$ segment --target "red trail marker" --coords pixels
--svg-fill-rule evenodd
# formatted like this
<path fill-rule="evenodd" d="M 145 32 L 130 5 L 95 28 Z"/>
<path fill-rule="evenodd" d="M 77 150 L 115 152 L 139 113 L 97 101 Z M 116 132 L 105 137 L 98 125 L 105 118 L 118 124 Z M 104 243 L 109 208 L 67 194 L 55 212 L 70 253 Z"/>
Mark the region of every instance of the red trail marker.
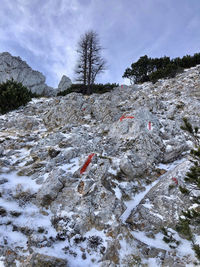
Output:
<path fill-rule="evenodd" d="M 178 182 L 177 178 L 173 177 L 172 176 L 172 180 L 176 183 L 177 186 L 178 184 Z"/>
<path fill-rule="evenodd" d="M 93 154 L 90 154 L 82 167 L 80 171 L 80 174 L 84 173 L 86 170 L 92 159 L 95 154 L 96 153 L 91 153 Z"/>
<path fill-rule="evenodd" d="M 128 116 L 122 115 L 122 118 L 121 116 L 120 121 L 122 121 L 124 119 L 132 119 L 136 117 L 132 116 Z"/>
<path fill-rule="evenodd" d="M 151 122 L 149 122 L 148 125 L 149 130 L 151 130 Z"/>

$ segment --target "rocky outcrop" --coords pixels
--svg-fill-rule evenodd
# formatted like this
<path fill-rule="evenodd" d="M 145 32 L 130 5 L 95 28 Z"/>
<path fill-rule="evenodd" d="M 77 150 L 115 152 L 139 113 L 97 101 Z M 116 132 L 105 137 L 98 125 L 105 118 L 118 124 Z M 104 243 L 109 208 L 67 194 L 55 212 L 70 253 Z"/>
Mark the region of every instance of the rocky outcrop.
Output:
<path fill-rule="evenodd" d="M 45 83 L 46 78 L 45 77 L 42 73 L 34 70 L 24 61 L 19 57 L 15 57 L 10 54 L 11 53 L 5 52 L 4 53 L 0 53 L 0 83 L 5 82 L 8 80 L 14 79 L 15 81 L 20 82 L 25 86 L 33 93 L 34 93 L 45 96 L 56 96 L 58 92 L 62 91 L 68 88 L 71 84 L 71 80 L 67 77 L 64 75 L 61 80 L 57 89 L 55 89 L 49 86 Z"/>
<path fill-rule="evenodd" d="M 20 57 L 13 57 L 12 55 L 7 52 L 0 54 L 0 83 L 13 79 L 18 82 L 20 82 L 29 89 L 32 93 L 43 94 L 47 87 L 45 83 L 45 78 L 43 74 L 37 71 L 32 70 L 27 64 L 24 60 L 23 62 Z"/>
<path fill-rule="evenodd" d="M 57 91 L 60 92 L 67 90 L 71 85 L 72 83 L 69 77 L 68 77 L 64 75 L 63 75 L 59 83 Z"/>
<path fill-rule="evenodd" d="M 142 230 L 146 232 L 152 232 L 156 233 L 160 231 L 162 227 L 166 226 L 172 228 L 176 225 L 178 217 L 182 213 L 180 212 L 191 205 L 191 204 L 188 196 L 183 196 L 179 189 L 179 186 L 184 186 L 184 178 L 188 170 L 192 165 L 189 160 L 186 159 L 179 163 L 178 163 L 176 167 L 170 170 L 163 175 L 158 182 L 145 196 L 137 207 L 131 214 L 127 220 L 127 221 L 133 228 L 133 230 Z"/>
<path fill-rule="evenodd" d="M 191 136 L 181 129 L 182 117 L 187 117 L 195 127 L 200 125 L 200 106 L 198 90 L 200 83 L 199 66 L 186 71 L 173 79 L 159 81 L 155 84 L 145 83 L 141 85 L 124 88 L 118 87 L 114 91 L 100 95 L 85 96 L 75 93 L 60 97 L 34 99 L 22 108 L 0 116 L 0 211 L 2 219 L 0 225 L 0 252 L 3 256 L 2 260 L 11 265 L 33 264 L 40 262 L 44 265 L 51 266 L 51 264 L 75 266 L 80 262 L 80 266 L 181 266 L 194 265 L 197 260 L 189 242 L 178 235 L 174 230 L 183 209 L 191 206 L 190 195 L 186 196 L 180 192 L 179 185 L 185 186 L 184 176 L 190 167 L 189 152 L 194 145 L 194 141 Z M 163 241 L 162 225 L 179 241 L 171 247 Z M 194 189 L 189 194 L 197 194 Z"/>

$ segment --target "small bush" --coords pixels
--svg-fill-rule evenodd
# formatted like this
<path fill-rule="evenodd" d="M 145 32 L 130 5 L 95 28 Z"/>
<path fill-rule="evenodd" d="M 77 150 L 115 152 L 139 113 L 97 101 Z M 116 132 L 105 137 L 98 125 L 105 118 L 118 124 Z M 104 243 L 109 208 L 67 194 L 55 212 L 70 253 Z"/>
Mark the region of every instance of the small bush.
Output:
<path fill-rule="evenodd" d="M 192 236 L 191 230 L 189 224 L 189 220 L 185 219 L 181 219 L 180 217 L 179 222 L 176 226 L 177 233 L 178 231 L 179 233 L 180 234 L 185 238 L 188 240 L 192 240 L 193 237 Z"/>
<path fill-rule="evenodd" d="M 22 83 L 19 83 L 13 80 L 9 80 L 1 84 L 0 85 L 0 113 L 3 114 L 4 114 L 21 106 L 27 104 L 31 99 L 31 94 L 26 87 L 23 86 Z"/>
<path fill-rule="evenodd" d="M 96 84 L 92 85 L 92 93 L 102 94 L 108 92 L 110 92 L 114 88 L 119 86 L 119 84 L 113 83 L 112 84 L 108 83 L 106 84 Z M 58 93 L 57 96 L 64 96 L 73 92 L 79 93 L 86 94 L 87 90 L 87 86 L 83 84 L 72 84 L 69 88 L 64 91 Z"/>
<path fill-rule="evenodd" d="M 194 244 L 193 247 L 194 252 L 195 251 L 196 256 L 200 261 L 200 246 L 198 244 Z"/>
<path fill-rule="evenodd" d="M 179 190 L 180 190 L 182 194 L 189 194 L 189 190 L 187 188 L 180 186 L 179 185 Z"/>
<path fill-rule="evenodd" d="M 95 249 L 103 243 L 103 241 L 101 237 L 97 236 L 90 236 L 88 239 L 88 244 L 90 248 Z"/>

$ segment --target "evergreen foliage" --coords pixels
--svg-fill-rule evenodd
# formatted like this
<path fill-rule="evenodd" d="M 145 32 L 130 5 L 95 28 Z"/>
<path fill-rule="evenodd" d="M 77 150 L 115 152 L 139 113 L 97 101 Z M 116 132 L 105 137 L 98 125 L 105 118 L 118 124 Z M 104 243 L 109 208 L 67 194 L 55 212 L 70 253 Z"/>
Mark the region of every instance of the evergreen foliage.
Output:
<path fill-rule="evenodd" d="M 186 217 L 186 219 L 184 219 L 180 217 L 179 219 L 179 223 L 176 226 L 177 233 L 178 231 L 181 235 L 182 233 L 182 236 L 188 240 L 192 240 L 192 235 L 191 230 L 189 225 L 189 221 Z"/>
<path fill-rule="evenodd" d="M 131 83 L 141 83 L 145 82 L 150 81 L 154 83 L 159 79 L 166 78 L 172 78 L 176 76 L 176 74 L 182 72 L 184 68 L 188 68 L 193 67 L 200 63 L 200 53 L 197 53 L 192 56 L 188 55 L 187 55 L 182 58 L 176 57 L 178 58 L 170 59 L 170 57 L 166 57 L 166 56 L 159 58 L 150 58 L 146 55 L 141 57 L 140 58 L 137 62 L 131 64 L 131 67 L 126 69 L 123 75 L 123 78 L 129 78 Z"/>
<path fill-rule="evenodd" d="M 175 248 L 181 243 L 174 238 L 174 233 L 172 233 L 169 229 L 168 231 L 165 227 L 161 227 L 163 228 L 161 229 L 164 236 L 163 239 L 164 242 L 168 244 L 170 248 Z"/>
<path fill-rule="evenodd" d="M 20 106 L 24 105 L 31 100 L 32 94 L 26 87 L 21 84 L 23 83 L 19 83 L 13 80 L 9 80 L 1 84 L 0 85 L 0 113 L 3 114 L 4 114 L 19 107 Z"/>
<path fill-rule="evenodd" d="M 180 191 L 185 194 L 190 194 L 194 188 L 194 190 L 200 190 L 200 147 L 198 133 L 198 127 L 193 128 L 187 118 L 183 118 L 184 125 L 180 127 L 186 131 L 192 136 L 196 146 L 196 148 L 191 150 L 190 154 L 192 158 L 193 165 L 190 169 L 186 174 L 185 179 L 186 184 L 190 190 L 186 189 L 188 188 L 179 187 Z M 195 237 L 193 233 L 193 229 L 196 228 L 199 232 L 200 218 L 200 213 L 199 209 L 198 209 L 191 208 L 184 211 L 182 211 L 182 214 L 179 219 L 179 223 L 176 226 L 176 230 L 184 237 L 192 242 L 192 248 L 193 248 L 198 259 L 200 260 L 200 247 L 199 245 L 195 243 Z M 190 199 L 191 199 L 193 203 L 198 204 L 197 207 L 200 203 L 200 198 L 195 196 L 190 195 Z M 187 59 L 186 57 L 185 62 Z"/>
<path fill-rule="evenodd" d="M 200 246 L 198 244 L 194 244 L 193 246 L 193 250 L 194 250 L 196 255 L 199 260 L 200 260 Z"/>
<path fill-rule="evenodd" d="M 64 96 L 73 92 L 85 94 L 87 94 L 87 86 L 83 84 L 73 84 L 66 90 L 58 93 L 57 96 Z M 92 89 L 93 93 L 101 94 L 112 91 L 113 89 L 114 88 L 119 86 L 119 84 L 113 83 L 112 84 L 108 83 L 106 84 L 93 84 Z"/>
<path fill-rule="evenodd" d="M 179 190 L 180 190 L 182 194 L 189 194 L 189 190 L 187 188 L 180 186 L 179 185 Z"/>

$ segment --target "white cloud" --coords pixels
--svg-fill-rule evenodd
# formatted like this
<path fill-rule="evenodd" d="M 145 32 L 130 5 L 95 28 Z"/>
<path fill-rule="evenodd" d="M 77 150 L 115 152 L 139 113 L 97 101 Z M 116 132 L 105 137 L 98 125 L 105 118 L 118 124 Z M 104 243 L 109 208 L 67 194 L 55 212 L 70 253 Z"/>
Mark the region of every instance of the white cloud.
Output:
<path fill-rule="evenodd" d="M 100 76 L 99 80 L 103 82 L 112 81 L 123 82 L 121 77 L 126 67 L 135 60 L 146 53 L 150 53 L 154 56 L 161 56 L 164 50 L 169 57 L 175 51 L 174 44 L 180 40 L 188 46 L 196 48 L 198 46 L 193 44 L 197 41 L 197 32 L 200 23 L 198 10 L 195 5 L 193 8 L 186 0 L 177 1 L 177 5 L 173 0 L 145 0 L 141 1 L 131 0 L 103 0 L 99 1 L 95 0 L 36 0 L 32 1 L 26 0 L 1 0 L 0 19 L 0 33 L 1 39 L 0 46 L 0 50 L 7 48 L 15 54 L 26 60 L 29 65 L 32 65 L 40 71 L 42 70 L 48 74 L 47 80 L 55 86 L 63 74 L 74 77 L 74 69 L 77 57 L 76 52 L 76 46 L 80 35 L 89 29 L 95 29 L 99 34 L 102 45 L 107 49 L 103 52 L 108 60 L 109 70 Z"/>

